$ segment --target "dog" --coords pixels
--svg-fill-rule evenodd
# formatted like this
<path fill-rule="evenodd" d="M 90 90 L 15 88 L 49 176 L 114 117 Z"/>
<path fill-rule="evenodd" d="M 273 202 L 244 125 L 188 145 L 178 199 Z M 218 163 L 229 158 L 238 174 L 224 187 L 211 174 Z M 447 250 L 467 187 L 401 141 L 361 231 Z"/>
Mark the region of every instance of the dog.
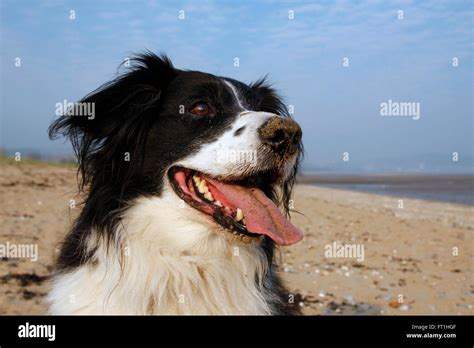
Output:
<path fill-rule="evenodd" d="M 71 141 L 77 158 L 79 188 L 84 194 L 83 207 L 60 248 L 47 299 L 50 314 L 143 314 L 270 315 L 291 315 L 300 313 L 279 277 L 275 257 L 276 245 L 289 245 L 302 240 L 302 233 L 284 217 L 289 212 L 292 190 L 302 153 L 302 131 L 275 90 L 263 79 L 248 85 L 238 81 L 202 72 L 176 69 L 168 57 L 147 52 L 134 55 L 128 70 L 83 98 L 80 102 L 94 105 L 95 117 L 82 117 L 71 110 L 54 120 L 48 131 L 51 140 L 63 135 Z"/>

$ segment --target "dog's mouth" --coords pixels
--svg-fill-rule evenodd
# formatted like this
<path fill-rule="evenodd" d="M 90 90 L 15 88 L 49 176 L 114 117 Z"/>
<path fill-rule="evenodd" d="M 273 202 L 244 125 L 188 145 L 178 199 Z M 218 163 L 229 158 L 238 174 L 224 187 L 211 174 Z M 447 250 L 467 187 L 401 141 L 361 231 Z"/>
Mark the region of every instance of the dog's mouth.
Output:
<path fill-rule="evenodd" d="M 168 171 L 169 180 L 176 194 L 189 205 L 203 213 L 210 216 L 220 225 L 245 242 L 265 235 L 269 237 L 276 243 L 282 245 L 289 245 L 300 241 L 303 237 L 302 233 L 285 218 L 273 201 L 269 198 L 255 185 L 255 181 L 251 177 L 232 181 L 213 178 L 201 172 L 181 167 L 175 166 Z"/>

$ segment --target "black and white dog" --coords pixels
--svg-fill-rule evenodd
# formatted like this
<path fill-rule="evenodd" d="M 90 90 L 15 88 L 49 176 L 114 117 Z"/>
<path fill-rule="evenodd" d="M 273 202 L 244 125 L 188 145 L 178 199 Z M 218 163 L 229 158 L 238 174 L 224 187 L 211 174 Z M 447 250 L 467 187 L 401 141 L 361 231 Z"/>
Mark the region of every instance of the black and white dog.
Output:
<path fill-rule="evenodd" d="M 63 244 L 57 262 L 57 268 L 48 297 L 51 314 L 273 314 L 277 315 L 296 314 L 296 310 L 276 272 L 274 261 L 275 244 L 288 245 L 302 240 L 302 235 L 279 211 L 277 204 L 288 213 L 291 191 L 302 151 L 300 126 L 289 117 L 287 109 L 273 89 L 262 80 L 249 85 L 237 81 L 200 72 L 177 70 L 167 57 L 147 53 L 136 56 L 129 71 L 85 97 L 80 103 L 95 103 L 95 117 L 82 117 L 69 113 L 58 118 L 49 129 L 51 139 L 60 134 L 67 136 L 72 143 L 78 159 L 81 188 L 86 194 L 83 209 Z"/>

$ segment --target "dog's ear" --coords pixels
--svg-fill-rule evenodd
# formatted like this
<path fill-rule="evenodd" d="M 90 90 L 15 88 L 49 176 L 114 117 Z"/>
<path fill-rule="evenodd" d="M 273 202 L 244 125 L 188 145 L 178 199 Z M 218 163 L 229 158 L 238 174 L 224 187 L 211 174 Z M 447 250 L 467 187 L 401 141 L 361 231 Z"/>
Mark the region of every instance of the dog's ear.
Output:
<path fill-rule="evenodd" d="M 251 84 L 250 87 L 256 92 L 258 97 L 259 111 L 270 112 L 281 116 L 290 117 L 290 114 L 280 95 L 278 93 L 267 81 L 266 77 L 264 77 Z"/>
<path fill-rule="evenodd" d="M 112 169 L 105 172 L 110 172 L 122 165 L 119 159 L 111 158 L 114 154 L 119 154 L 121 150 L 131 152 L 139 151 L 140 141 L 145 142 L 146 132 L 155 120 L 161 95 L 168 84 L 177 74 L 170 60 L 165 56 L 159 56 L 149 52 L 131 58 L 129 69 L 126 73 L 103 85 L 82 99 L 53 122 L 49 128 L 49 139 L 54 139 L 61 135 L 67 137 L 72 143 L 79 165 L 79 171 L 82 177 L 80 183 L 82 189 L 101 167 L 103 173 L 104 166 L 108 166 Z M 88 110 L 93 112 L 82 115 L 80 110 Z"/>

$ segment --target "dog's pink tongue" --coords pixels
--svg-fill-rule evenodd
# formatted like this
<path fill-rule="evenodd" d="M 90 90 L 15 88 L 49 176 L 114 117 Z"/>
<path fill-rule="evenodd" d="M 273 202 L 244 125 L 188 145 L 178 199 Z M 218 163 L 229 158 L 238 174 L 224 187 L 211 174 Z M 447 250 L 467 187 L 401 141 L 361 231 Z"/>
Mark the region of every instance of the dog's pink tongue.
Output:
<path fill-rule="evenodd" d="M 219 191 L 226 200 L 236 207 L 239 207 L 243 212 L 246 226 L 249 232 L 266 235 L 278 244 L 283 245 L 289 245 L 300 241 L 303 237 L 302 233 L 285 218 L 277 207 L 261 190 L 254 188 L 246 188 L 241 186 L 226 184 L 207 178 L 205 179 Z"/>

